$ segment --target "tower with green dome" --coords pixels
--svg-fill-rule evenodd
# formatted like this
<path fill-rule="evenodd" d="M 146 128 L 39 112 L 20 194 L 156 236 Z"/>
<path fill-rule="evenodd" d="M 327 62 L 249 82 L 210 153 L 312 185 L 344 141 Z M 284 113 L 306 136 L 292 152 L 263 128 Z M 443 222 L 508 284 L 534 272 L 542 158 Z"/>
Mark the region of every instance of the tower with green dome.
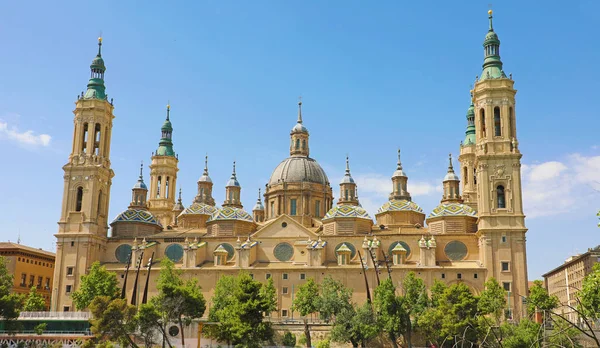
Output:
<path fill-rule="evenodd" d="M 70 296 L 64 292 L 65 287 L 72 283 L 72 279 L 79 279 L 89 268 L 93 262 L 100 260 L 107 243 L 109 202 L 111 185 L 114 174 L 110 163 L 111 136 L 114 116 L 112 102 L 108 102 L 104 82 L 105 65 L 102 55 L 102 38 L 98 38 L 98 52 L 90 67 L 90 77 L 86 91 L 77 96 L 74 113 L 74 129 L 72 149 L 67 163 L 63 166 L 64 174 L 64 185 L 63 198 L 57 238 L 57 253 L 62 257 L 57 257 L 53 289 L 60 289 L 64 291 L 53 292 L 52 311 L 59 311 L 74 309 Z M 67 278 L 67 267 L 72 271 Z"/>
<path fill-rule="evenodd" d="M 519 295 L 527 294 L 527 278 L 525 236 L 527 231 L 523 210 L 521 176 L 521 154 L 518 147 L 516 128 L 515 90 L 512 75 L 508 77 L 503 70 L 503 64 L 500 58 L 500 41 L 492 26 L 492 11 L 489 10 L 489 29 L 483 42 L 485 57 L 481 76 L 475 84 L 473 91 L 473 102 L 475 117 L 475 160 L 477 193 L 478 233 L 481 247 L 480 254 L 481 263 L 488 271 L 486 278 L 495 277 L 505 288 L 509 295 L 510 311 L 516 315 L 522 313 L 522 302 Z M 501 262 L 512 265 L 507 270 L 500 267 Z"/>
<path fill-rule="evenodd" d="M 173 148 L 172 133 L 173 135 L 173 127 L 170 118 L 170 110 L 171 106 L 167 104 L 166 118 L 161 128 L 161 136 L 158 147 L 151 160 L 150 171 L 150 196 L 148 200 L 148 206 L 150 211 L 161 223 L 165 227 L 175 224 L 175 214 L 172 209 L 175 205 L 177 177 L 178 169 L 178 159 Z"/>

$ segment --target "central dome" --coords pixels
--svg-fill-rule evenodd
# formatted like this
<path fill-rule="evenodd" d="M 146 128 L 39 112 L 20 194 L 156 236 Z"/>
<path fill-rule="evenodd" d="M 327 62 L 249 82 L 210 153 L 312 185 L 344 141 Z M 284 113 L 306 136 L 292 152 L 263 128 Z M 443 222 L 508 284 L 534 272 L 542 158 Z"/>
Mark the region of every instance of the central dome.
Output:
<path fill-rule="evenodd" d="M 302 156 L 290 157 L 281 162 L 275 169 L 269 181 L 269 185 L 274 185 L 283 182 L 289 183 L 292 182 L 307 182 L 318 183 L 324 185 L 329 185 L 329 181 L 327 175 L 318 162 L 311 158 Z"/>

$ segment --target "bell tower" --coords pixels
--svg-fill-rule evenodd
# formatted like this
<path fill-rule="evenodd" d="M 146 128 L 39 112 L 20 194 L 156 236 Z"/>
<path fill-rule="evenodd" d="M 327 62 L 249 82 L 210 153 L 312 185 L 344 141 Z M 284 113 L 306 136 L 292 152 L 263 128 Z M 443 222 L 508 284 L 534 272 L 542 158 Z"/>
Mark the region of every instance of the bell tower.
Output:
<path fill-rule="evenodd" d="M 524 315 L 522 308 L 522 296 L 528 296 L 527 279 L 525 234 L 527 230 L 525 226 L 522 199 L 521 174 L 521 154 L 519 150 L 516 132 L 515 93 L 513 77 L 507 77 L 502 68 L 503 64 L 500 58 L 500 41 L 492 26 L 493 12 L 489 10 L 489 29 L 483 44 L 485 56 L 482 75 L 478 78 L 473 91 L 475 118 L 476 140 L 475 150 L 477 169 L 477 187 L 478 231 L 480 238 L 481 261 L 488 270 L 487 277 L 495 277 L 508 293 L 508 308 L 514 317 Z"/>
<path fill-rule="evenodd" d="M 64 186 L 61 216 L 58 224 L 56 260 L 52 293 L 51 311 L 75 311 L 70 295 L 79 285 L 80 277 L 85 274 L 94 261 L 98 261 L 105 250 L 108 226 L 107 219 L 111 184 L 114 173 L 110 166 L 110 151 L 112 124 L 114 118 L 112 100 L 109 102 L 105 91 L 104 74 L 106 69 L 102 55 L 102 38 L 98 38 L 98 52 L 90 67 L 91 73 L 86 92 L 76 98 L 74 114 L 74 131 L 72 148 L 68 163 L 63 166 L 64 176 Z"/>
<path fill-rule="evenodd" d="M 178 159 L 174 151 L 172 139 L 173 128 L 170 119 L 170 105 L 167 105 L 167 110 L 166 119 L 161 128 L 161 137 L 157 151 L 152 156 L 150 168 L 150 196 L 148 200 L 149 211 L 159 220 L 164 227 L 170 225 L 173 220 L 173 208 L 175 204 L 176 190 L 176 184 L 178 168 Z"/>

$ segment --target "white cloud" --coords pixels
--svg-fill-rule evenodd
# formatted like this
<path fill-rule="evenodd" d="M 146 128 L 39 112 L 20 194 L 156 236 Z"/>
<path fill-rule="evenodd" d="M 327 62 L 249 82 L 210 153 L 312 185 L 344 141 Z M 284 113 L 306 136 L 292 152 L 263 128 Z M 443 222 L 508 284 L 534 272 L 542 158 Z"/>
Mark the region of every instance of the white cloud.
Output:
<path fill-rule="evenodd" d="M 554 161 L 522 166 L 523 192 L 524 209 L 527 216 L 531 218 L 568 213 L 583 209 L 587 209 L 597 203 L 600 189 L 600 156 L 585 156 L 578 154 L 568 155 L 564 162 Z"/>
<path fill-rule="evenodd" d="M 36 135 L 33 130 L 29 130 L 21 132 L 15 127 L 9 127 L 7 123 L 0 121 L 0 137 L 4 137 L 8 139 L 16 142 L 23 145 L 34 146 L 41 146 L 45 147 L 49 146 L 51 140 L 51 136 L 47 134 L 42 134 Z"/>

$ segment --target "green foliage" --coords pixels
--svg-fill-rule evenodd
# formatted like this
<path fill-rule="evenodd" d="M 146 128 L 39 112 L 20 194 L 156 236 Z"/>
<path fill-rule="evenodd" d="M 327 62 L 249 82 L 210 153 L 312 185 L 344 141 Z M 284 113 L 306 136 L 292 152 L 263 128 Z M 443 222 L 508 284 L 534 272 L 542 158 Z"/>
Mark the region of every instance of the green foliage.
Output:
<path fill-rule="evenodd" d="M 264 321 L 264 313 L 271 309 L 275 300 L 268 290 L 263 290 L 264 285 L 250 277 L 249 273 L 241 272 L 237 278 L 229 276 L 221 277 L 217 283 L 212 301 L 213 305 L 209 313 L 209 320 L 220 323 L 216 325 L 212 325 L 206 328 L 209 337 L 241 347 L 260 347 L 262 342 L 272 339 L 273 331 L 270 323 Z"/>
<path fill-rule="evenodd" d="M 544 286 L 542 281 L 536 279 L 533 286 L 529 290 L 529 295 L 527 305 L 527 310 L 530 315 L 533 315 L 537 310 L 542 311 L 549 311 L 553 310 L 557 308 L 559 304 L 559 299 L 555 296 L 550 296 Z"/>
<path fill-rule="evenodd" d="M 485 315 L 490 315 L 498 322 L 500 321 L 503 311 L 506 306 L 506 292 L 500 285 L 495 278 L 491 278 L 483 284 L 485 288 L 479 297 L 477 307 L 480 314 Z"/>
<path fill-rule="evenodd" d="M 119 295 L 119 288 L 116 273 L 108 271 L 104 266 L 101 266 L 99 262 L 94 262 L 91 267 L 87 275 L 82 275 L 80 286 L 71 296 L 75 305 L 78 310 L 83 310 L 89 307 L 92 301 L 97 297 L 103 296 L 112 299 L 116 299 Z"/>
<path fill-rule="evenodd" d="M 292 309 L 299 312 L 301 316 L 306 316 L 311 314 L 317 312 L 318 308 L 319 287 L 316 283 L 313 278 L 309 278 L 306 282 L 299 287 L 295 296 Z"/>
<path fill-rule="evenodd" d="M 350 300 L 352 295 L 352 290 L 347 288 L 338 280 L 333 279 L 331 276 L 326 276 L 323 280 L 320 287 L 321 292 L 317 302 L 318 309 L 321 319 L 328 322 L 334 318 L 339 313 L 343 310 L 351 308 L 351 304 Z"/>
<path fill-rule="evenodd" d="M 42 335 L 44 331 L 45 331 L 47 327 L 47 323 L 40 323 L 34 327 L 34 332 L 38 335 Z"/>
<path fill-rule="evenodd" d="M 23 307 L 23 311 L 28 311 L 26 312 L 35 311 L 44 311 L 46 308 L 46 304 L 45 300 L 42 295 L 39 294 L 36 287 L 32 287 L 29 294 L 25 300 Z"/>
<path fill-rule="evenodd" d="M 405 277 L 402 284 L 403 288 L 404 296 L 400 298 L 405 316 L 406 316 L 405 321 L 407 325 L 404 335 L 408 345 L 408 347 L 412 347 L 412 343 L 413 323 L 418 323 L 418 319 L 428 305 L 429 301 L 424 281 L 420 278 L 416 277 L 415 273 L 411 271 Z"/>
<path fill-rule="evenodd" d="M 334 325 L 331 331 L 332 340 L 338 342 L 349 342 L 356 346 L 360 345 L 365 347 L 369 340 L 377 336 L 379 329 L 377 322 L 370 303 L 366 302 L 361 307 L 352 306 L 345 308 L 336 316 Z"/>
<path fill-rule="evenodd" d="M 286 331 L 283 337 L 282 344 L 285 347 L 295 347 L 296 343 L 296 336 L 290 332 L 288 331 Z"/>
<path fill-rule="evenodd" d="M 302 345 L 306 344 L 307 339 L 305 335 L 306 334 L 301 334 L 298 339 L 297 342 L 298 344 Z"/>
<path fill-rule="evenodd" d="M 528 319 L 522 319 L 517 326 L 506 322 L 501 325 L 502 343 L 503 347 L 508 348 L 537 347 L 540 347 L 540 343 L 542 339 L 542 330 L 540 325 Z"/>
<path fill-rule="evenodd" d="M 5 258 L 0 256 L 0 316 L 4 322 L 6 331 L 15 331 L 19 326 L 16 320 L 19 315 L 23 300 L 21 295 L 11 293 L 13 284 L 13 275 L 10 274 L 7 267 Z"/>
<path fill-rule="evenodd" d="M 431 303 L 432 307 L 439 307 L 440 300 L 444 293 L 448 287 L 446 284 L 436 279 L 435 279 L 433 284 L 430 290 L 431 292 Z"/>
<path fill-rule="evenodd" d="M 594 321 L 600 320 L 600 263 L 596 263 L 592 268 L 592 272 L 585 277 L 583 281 L 581 290 L 578 294 L 579 303 L 578 310 L 588 319 Z"/>
<path fill-rule="evenodd" d="M 147 303 L 140 306 L 135 318 L 138 326 L 138 330 L 139 334 L 144 341 L 146 347 L 152 347 L 156 340 L 156 329 L 161 330 L 163 329 L 162 318 L 161 314 L 152 303 Z"/>
<path fill-rule="evenodd" d="M 274 282 L 272 277 L 268 279 L 267 284 L 261 287 L 261 295 L 267 302 L 267 308 L 266 312 L 269 314 L 272 312 L 277 311 L 276 290 L 274 286 Z"/>
<path fill-rule="evenodd" d="M 115 341 L 124 346 L 130 346 L 137 347 L 130 337 L 130 333 L 134 332 L 136 328 L 136 319 L 135 321 L 136 309 L 134 306 L 128 305 L 124 299 L 113 299 L 108 296 L 98 296 L 92 300 L 89 306 L 93 319 L 90 319 L 91 326 L 91 330 L 95 337 L 97 343 L 109 340 Z"/>
<path fill-rule="evenodd" d="M 155 313 L 147 306 L 143 315 L 150 315 L 149 319 L 154 319 L 155 314 L 159 313 L 162 320 L 154 323 L 176 322 L 180 327 L 182 342 L 185 346 L 184 327 L 190 325 L 194 319 L 200 318 L 204 314 L 206 307 L 206 302 L 197 283 L 197 279 L 191 279 L 185 282 L 181 277 L 182 271 L 175 268 L 173 262 L 167 258 L 163 258 L 161 262 L 161 269 L 157 285 L 158 295 L 151 300 Z M 144 321 L 145 326 L 151 324 L 153 321 Z M 149 339 L 151 336 L 145 336 Z M 147 331 L 148 335 L 151 333 Z"/>
<path fill-rule="evenodd" d="M 397 337 L 403 334 L 407 328 L 405 308 L 402 305 L 402 299 L 395 294 L 395 289 L 391 279 L 384 279 L 374 291 L 374 299 L 373 303 L 376 313 L 378 313 L 378 322 L 381 330 L 387 334 L 391 341 L 395 343 Z"/>
<path fill-rule="evenodd" d="M 569 322 L 558 317 L 554 316 L 553 319 L 553 329 L 548 335 L 547 341 L 548 341 L 550 347 L 564 347 L 577 348 L 582 346 L 578 341 L 580 335 L 580 331 L 574 327 Z"/>
<path fill-rule="evenodd" d="M 318 342 L 316 346 L 316 348 L 330 348 L 330 342 L 331 342 L 329 338 L 327 338 L 323 340 Z"/>

